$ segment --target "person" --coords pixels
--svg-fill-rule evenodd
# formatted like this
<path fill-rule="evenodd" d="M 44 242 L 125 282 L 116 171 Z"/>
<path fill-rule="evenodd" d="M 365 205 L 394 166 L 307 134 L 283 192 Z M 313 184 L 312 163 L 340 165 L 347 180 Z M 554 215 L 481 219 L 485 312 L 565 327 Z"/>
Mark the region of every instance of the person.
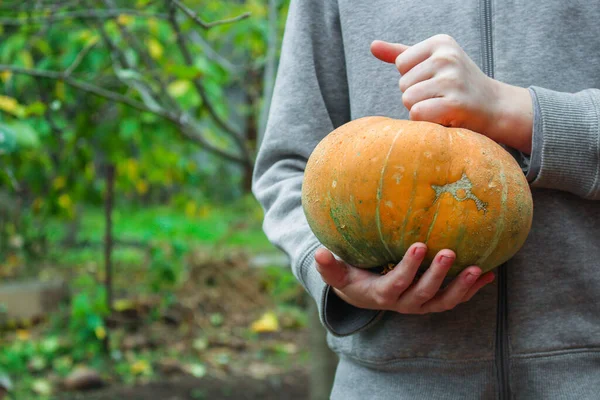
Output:
<path fill-rule="evenodd" d="M 595 2 L 536 2 L 423 0 L 418 2 L 382 0 L 355 3 L 347 0 L 291 0 L 281 56 L 266 132 L 256 159 L 253 192 L 265 209 L 264 230 L 271 241 L 289 255 L 294 275 L 315 300 L 331 348 L 340 356 L 331 399 L 597 399 L 600 392 L 600 126 L 600 8 Z M 328 133 L 349 121 L 371 115 L 426 121 L 471 129 L 504 145 L 521 164 L 532 191 L 534 206 L 533 225 L 524 247 L 502 267 L 483 275 L 477 265 L 469 268 L 445 285 L 445 273 L 457 255 L 450 249 L 442 250 L 420 279 L 413 279 L 427 244 L 415 243 L 392 271 L 384 276 L 348 265 L 320 244 L 306 222 L 301 203 L 304 167 L 313 149 Z"/>

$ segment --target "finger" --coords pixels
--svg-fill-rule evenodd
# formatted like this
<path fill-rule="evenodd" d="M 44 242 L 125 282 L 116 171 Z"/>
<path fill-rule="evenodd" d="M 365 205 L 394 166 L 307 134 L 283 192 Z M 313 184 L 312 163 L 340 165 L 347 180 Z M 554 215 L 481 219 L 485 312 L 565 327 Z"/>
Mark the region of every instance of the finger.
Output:
<path fill-rule="evenodd" d="M 399 43 L 391 43 L 379 40 L 374 40 L 371 44 L 370 48 L 373 55 L 382 61 L 393 64 L 398 56 L 407 49 L 410 47 Z"/>
<path fill-rule="evenodd" d="M 395 61 L 396 66 L 399 72 L 403 75 L 405 74 L 418 64 L 428 59 L 439 46 L 456 46 L 456 43 L 453 38 L 447 35 L 436 35 L 420 42 L 412 46 L 405 51 L 398 55 Z"/>
<path fill-rule="evenodd" d="M 374 291 L 376 296 L 378 297 L 377 301 L 383 305 L 391 305 L 396 302 L 406 289 L 410 287 L 421 264 L 427 252 L 427 246 L 422 243 L 415 243 L 407 250 L 402 260 L 396 267 L 386 274 L 378 279 L 375 285 Z"/>
<path fill-rule="evenodd" d="M 400 78 L 399 83 L 399 87 L 402 92 L 406 92 L 407 89 L 420 82 L 425 81 L 431 78 L 435 75 L 436 70 L 434 67 L 434 63 L 430 61 L 432 59 L 427 59 L 414 67 Z"/>
<path fill-rule="evenodd" d="M 438 293 L 434 298 L 423 305 L 422 310 L 424 312 L 438 312 L 450 310 L 460 303 L 469 290 L 475 283 L 481 274 L 481 268 L 474 266 L 465 269 L 445 288 L 438 292 Z"/>
<path fill-rule="evenodd" d="M 327 248 L 320 248 L 315 253 L 314 259 L 315 258 L 317 269 L 325 283 L 337 289 L 342 289 L 350 283 L 349 269 L 346 263 L 335 258 L 333 254 Z"/>
<path fill-rule="evenodd" d="M 429 79 L 411 86 L 403 93 L 402 97 L 402 101 L 405 107 L 411 112 L 413 106 L 418 103 L 429 99 L 441 97 L 443 93 L 442 90 L 443 88 L 436 84 L 435 80 Z"/>
<path fill-rule="evenodd" d="M 494 281 L 495 277 L 493 272 L 488 272 L 480 277 L 472 286 L 462 299 L 461 301 L 464 302 L 469 301 L 481 288 Z"/>
<path fill-rule="evenodd" d="M 410 309 L 419 308 L 425 303 L 432 299 L 438 292 L 444 280 L 456 257 L 454 252 L 446 249 L 439 252 L 430 266 L 416 283 L 400 297 L 401 307 Z"/>
<path fill-rule="evenodd" d="M 409 115 L 410 120 L 417 121 L 426 121 L 436 123 L 448 127 L 462 127 L 462 123 L 465 119 L 464 111 L 460 108 L 456 102 L 445 97 L 432 97 L 412 104 Z"/>

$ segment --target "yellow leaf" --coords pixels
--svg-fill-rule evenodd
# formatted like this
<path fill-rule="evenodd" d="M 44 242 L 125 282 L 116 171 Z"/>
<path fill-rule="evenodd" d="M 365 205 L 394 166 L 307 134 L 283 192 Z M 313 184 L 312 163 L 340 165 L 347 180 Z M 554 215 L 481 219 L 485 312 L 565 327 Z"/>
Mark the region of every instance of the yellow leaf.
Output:
<path fill-rule="evenodd" d="M 132 301 L 128 299 L 116 299 L 113 306 L 116 311 L 121 312 L 128 310 L 131 310 L 135 308 L 135 303 Z"/>
<path fill-rule="evenodd" d="M 29 330 L 21 329 L 20 329 L 16 331 L 16 335 L 17 339 L 21 341 L 25 341 L 30 339 L 30 334 Z"/>
<path fill-rule="evenodd" d="M 155 59 L 157 59 L 161 58 L 164 52 L 164 49 L 160 42 L 159 43 L 156 39 L 150 38 L 147 43 L 151 57 Z"/>
<path fill-rule="evenodd" d="M 195 216 L 197 209 L 197 208 L 196 204 L 192 201 L 188 201 L 186 204 L 185 208 L 185 212 L 186 216 L 191 217 Z"/>
<path fill-rule="evenodd" d="M 95 333 L 96 337 L 100 340 L 104 340 L 106 337 L 106 330 L 103 326 L 99 326 L 95 328 Z"/>
<path fill-rule="evenodd" d="M 66 181 L 65 177 L 61 176 L 58 176 L 53 180 L 52 185 L 55 190 L 59 190 L 65 187 L 66 185 Z"/>
<path fill-rule="evenodd" d="M 56 84 L 55 90 L 55 94 L 57 98 L 64 101 L 65 99 L 65 86 L 63 81 L 58 81 Z"/>
<path fill-rule="evenodd" d="M 150 367 L 149 363 L 145 360 L 139 360 L 135 362 L 130 366 L 130 370 L 134 375 L 138 375 L 145 374 L 149 372 L 150 372 Z"/>
<path fill-rule="evenodd" d="M 11 97 L 0 95 L 0 110 L 10 113 L 16 116 L 21 116 L 24 112 L 23 106 L 19 104 L 17 100 Z"/>
<path fill-rule="evenodd" d="M 12 76 L 12 72 L 7 70 L 0 72 L 0 78 L 5 84 Z"/>
<path fill-rule="evenodd" d="M 252 323 L 251 330 L 256 333 L 269 332 L 275 332 L 279 330 L 279 323 L 276 315 L 272 312 L 267 312 L 259 319 Z"/>
<path fill-rule="evenodd" d="M 158 21 L 156 18 L 152 17 L 151 17 L 147 19 L 147 24 L 150 32 L 155 35 L 158 33 Z"/>
<path fill-rule="evenodd" d="M 122 25 L 127 26 L 133 22 L 134 18 L 130 15 L 124 14 L 120 14 L 117 18 L 117 22 Z"/>
<path fill-rule="evenodd" d="M 22 50 L 20 53 L 21 58 L 26 69 L 27 68 L 33 68 L 34 64 L 33 58 L 30 52 L 26 51 L 27 50 Z"/>
<path fill-rule="evenodd" d="M 210 213 L 211 209 L 208 205 L 204 205 L 202 206 L 201 206 L 198 212 L 198 216 L 202 218 L 206 218 Z"/>
<path fill-rule="evenodd" d="M 72 201 L 69 195 L 67 194 L 63 194 L 59 196 L 58 201 L 58 205 L 62 208 L 66 210 L 70 210 L 72 207 Z"/>
<path fill-rule="evenodd" d="M 139 170 L 139 166 L 137 160 L 133 158 L 129 158 L 126 162 L 125 169 L 126 167 L 126 174 L 130 181 L 134 181 L 137 179 Z"/>
<path fill-rule="evenodd" d="M 147 193 L 149 188 L 149 187 L 148 183 L 144 180 L 140 180 L 136 182 L 136 192 L 137 190 L 138 194 L 143 195 Z"/>
<path fill-rule="evenodd" d="M 92 180 L 95 176 L 95 168 L 93 163 L 88 163 L 85 168 L 84 175 L 88 180 Z"/>
<path fill-rule="evenodd" d="M 176 80 L 168 85 L 167 90 L 170 95 L 176 98 L 178 98 L 184 95 L 191 87 L 191 85 L 189 81 L 183 80 Z"/>

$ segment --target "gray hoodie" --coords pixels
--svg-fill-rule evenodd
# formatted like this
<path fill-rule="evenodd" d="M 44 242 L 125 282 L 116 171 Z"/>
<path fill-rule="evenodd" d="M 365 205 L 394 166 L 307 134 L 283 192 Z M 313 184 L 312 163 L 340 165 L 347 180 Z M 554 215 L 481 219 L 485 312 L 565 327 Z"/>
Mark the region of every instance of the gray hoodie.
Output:
<path fill-rule="evenodd" d="M 264 229 L 270 240 L 289 254 L 294 274 L 315 300 L 328 335 L 328 344 L 341 357 L 331 398 L 335 399 L 600 399 L 600 181 L 600 89 L 600 48 L 600 3 L 593 1 L 466 0 L 462 1 L 425 0 L 409 1 L 292 0 L 267 130 L 258 155 L 254 179 L 254 193 L 265 209 Z M 359 309 L 343 302 L 329 289 L 315 269 L 314 252 L 320 245 L 308 226 L 301 205 L 301 190 L 305 163 L 318 142 L 333 129 L 353 119 L 374 114 L 409 119 L 398 88 L 399 75 L 393 65 L 382 63 L 370 54 L 369 45 L 374 38 L 412 45 L 438 33 L 451 34 L 483 71 L 498 80 L 529 89 L 534 101 L 534 138 L 531 159 L 514 154 L 522 162 L 533 192 L 534 216 L 532 230 L 523 248 L 497 272 L 496 282 L 483 288 L 472 300 L 444 313 L 413 315 Z"/>

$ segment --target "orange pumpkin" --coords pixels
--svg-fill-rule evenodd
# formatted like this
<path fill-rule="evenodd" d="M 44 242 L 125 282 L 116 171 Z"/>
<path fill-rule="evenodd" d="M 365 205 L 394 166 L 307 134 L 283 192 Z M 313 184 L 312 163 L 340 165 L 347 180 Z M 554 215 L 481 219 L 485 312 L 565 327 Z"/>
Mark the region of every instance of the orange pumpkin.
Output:
<path fill-rule="evenodd" d="M 354 120 L 334 130 L 317 145 L 307 163 L 302 190 L 302 204 L 311 229 L 322 244 L 348 263 L 360 268 L 380 267 L 398 263 L 410 245 L 416 242 L 426 242 L 428 251 L 423 267 L 428 266 L 438 251 L 447 248 L 455 251 L 457 258 L 449 273 L 452 277 L 468 266 L 477 265 L 485 272 L 495 268 L 512 257 L 524 244 L 531 226 L 533 211 L 531 191 L 522 170 L 514 158 L 498 144 L 485 136 L 465 129 L 444 127 L 435 123 L 400 120 L 374 116 Z"/>

